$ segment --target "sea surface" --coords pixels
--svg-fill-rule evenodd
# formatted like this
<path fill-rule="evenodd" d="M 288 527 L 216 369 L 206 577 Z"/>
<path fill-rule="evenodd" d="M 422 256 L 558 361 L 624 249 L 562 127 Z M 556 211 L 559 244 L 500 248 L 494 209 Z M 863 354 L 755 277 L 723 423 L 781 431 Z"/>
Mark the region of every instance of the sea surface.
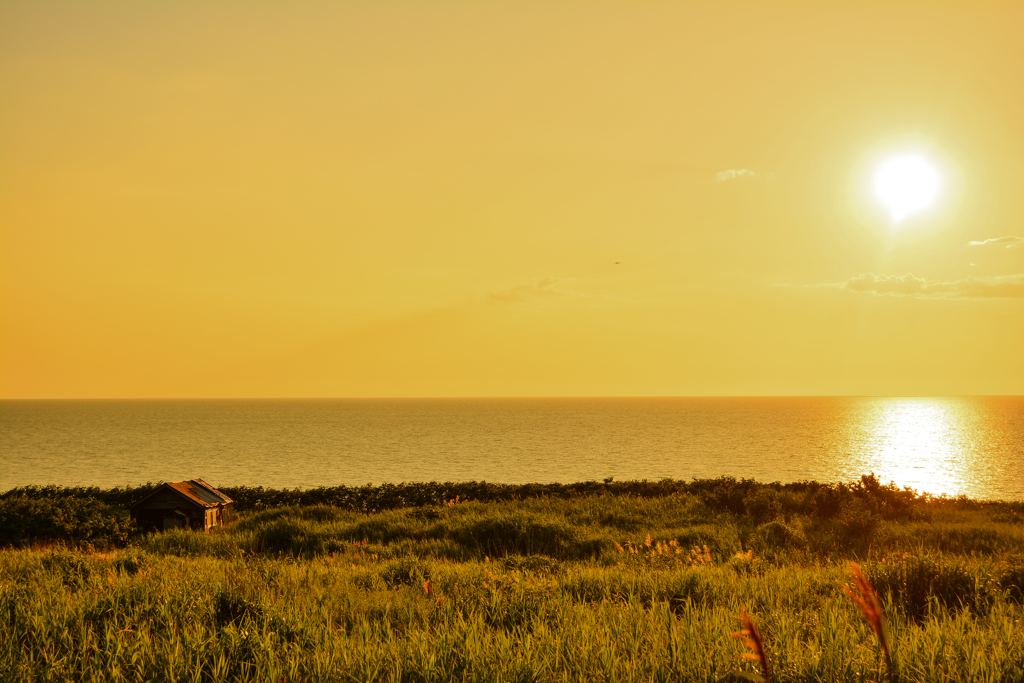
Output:
<path fill-rule="evenodd" d="M 0 401 L 0 490 L 31 484 L 115 486 L 200 477 L 216 485 L 261 485 L 271 487 L 303 487 L 431 481 L 570 482 L 588 480 L 735 477 L 771 481 L 854 481 L 872 471 L 883 481 L 933 493 L 988 499 L 1024 500 L 1024 397 L 914 398 L 814 398 L 676 398 L 217 400 Z"/>

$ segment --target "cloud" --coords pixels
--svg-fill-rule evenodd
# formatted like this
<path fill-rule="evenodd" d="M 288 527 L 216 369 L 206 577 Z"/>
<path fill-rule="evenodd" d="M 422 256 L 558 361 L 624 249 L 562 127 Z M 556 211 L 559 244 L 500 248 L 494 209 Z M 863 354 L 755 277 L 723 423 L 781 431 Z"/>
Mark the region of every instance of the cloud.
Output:
<path fill-rule="evenodd" d="M 1024 237 L 1010 236 L 1006 236 L 1004 237 L 987 239 L 982 241 L 972 241 L 968 244 L 972 246 L 980 246 L 992 244 L 995 245 L 1005 245 L 1005 248 L 1010 249 L 1023 245 L 1024 245 Z"/>
<path fill-rule="evenodd" d="M 757 173 L 747 169 L 729 169 L 715 174 L 715 178 L 720 182 L 741 178 L 756 178 L 760 177 Z"/>
<path fill-rule="evenodd" d="M 909 274 L 901 276 L 876 275 L 871 272 L 853 277 L 845 283 L 839 283 L 835 286 L 849 291 L 872 294 L 878 296 L 912 296 L 920 298 L 953 298 L 972 299 L 995 298 L 1024 298 L 1024 274 L 988 277 L 969 276 L 963 279 L 951 282 L 931 281 Z"/>
<path fill-rule="evenodd" d="M 487 297 L 492 302 L 505 304 L 525 302 L 539 298 L 557 296 L 572 295 L 571 293 L 558 289 L 555 285 L 562 280 L 558 278 L 545 278 L 538 281 L 501 290 L 488 292 Z"/>

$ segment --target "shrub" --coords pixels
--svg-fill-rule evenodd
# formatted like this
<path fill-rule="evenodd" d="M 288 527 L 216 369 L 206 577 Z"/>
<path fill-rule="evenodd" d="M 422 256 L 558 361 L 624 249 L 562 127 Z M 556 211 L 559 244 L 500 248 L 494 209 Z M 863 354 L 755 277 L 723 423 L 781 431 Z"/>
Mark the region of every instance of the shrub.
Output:
<path fill-rule="evenodd" d="M 862 475 L 860 481 L 854 487 L 854 493 L 864 500 L 869 502 L 869 506 L 887 519 L 907 516 L 913 507 L 921 501 L 916 492 L 909 487 L 899 488 L 894 484 L 882 485 L 877 479 L 873 473 L 866 475 Z"/>
<path fill-rule="evenodd" d="M 751 536 L 748 542 L 749 547 L 759 553 L 765 554 L 781 550 L 800 549 L 807 548 L 807 539 L 803 531 L 777 520 L 760 525 Z"/>
<path fill-rule="evenodd" d="M 759 486 L 754 480 L 750 479 L 737 480 L 731 477 L 722 477 L 714 480 L 695 480 L 690 484 L 689 489 L 698 495 L 705 504 L 713 509 L 726 511 L 738 515 L 746 514 L 746 501 L 752 490 Z"/>
<path fill-rule="evenodd" d="M 106 545 L 123 546 L 137 534 L 137 528 L 125 511 L 105 504 L 93 498 L 35 498 L 24 496 L 0 498 L 0 547 L 7 546 L 19 547 L 39 542 L 61 542 L 73 545 Z"/>
<path fill-rule="evenodd" d="M 987 597 L 980 588 L 977 578 L 965 565 L 958 561 L 933 559 L 928 557 L 911 556 L 877 564 L 869 571 L 870 581 L 880 595 L 890 594 L 894 602 L 903 608 L 911 619 L 920 620 L 927 616 L 932 600 L 949 609 L 957 611 L 965 608 L 980 613 L 987 605 Z"/>
<path fill-rule="evenodd" d="M 841 546 L 848 548 L 863 548 L 869 545 L 880 522 L 879 517 L 869 503 L 861 498 L 852 498 L 844 503 L 839 514 L 835 519 L 837 524 L 833 531 L 839 536 Z"/>
<path fill-rule="evenodd" d="M 815 491 L 811 497 L 810 506 L 813 510 L 813 514 L 820 518 L 827 519 L 835 517 L 840 513 L 844 500 L 848 500 L 850 496 L 846 487 L 841 485 L 835 486 L 823 485 Z"/>
<path fill-rule="evenodd" d="M 782 505 L 777 493 L 767 488 L 761 488 L 754 493 L 746 503 L 746 508 L 747 514 L 751 517 L 755 524 L 761 524 L 773 520 L 782 515 Z"/>
<path fill-rule="evenodd" d="M 322 551 L 322 541 L 306 524 L 289 517 L 283 517 L 267 524 L 260 529 L 251 550 L 263 552 L 312 555 Z"/>
<path fill-rule="evenodd" d="M 480 518 L 467 520 L 450 531 L 450 537 L 458 543 L 483 555 L 502 557 L 510 555 L 546 555 L 559 558 L 579 558 L 597 556 L 605 544 L 597 539 L 587 540 L 581 539 L 577 529 L 563 520 L 545 518 L 539 515 L 516 511 L 505 516 Z"/>

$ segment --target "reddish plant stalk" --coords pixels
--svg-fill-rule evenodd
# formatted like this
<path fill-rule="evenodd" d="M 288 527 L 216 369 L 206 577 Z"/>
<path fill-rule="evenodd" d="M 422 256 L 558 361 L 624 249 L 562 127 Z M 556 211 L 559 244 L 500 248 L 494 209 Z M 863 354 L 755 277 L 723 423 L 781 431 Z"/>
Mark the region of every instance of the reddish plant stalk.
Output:
<path fill-rule="evenodd" d="M 890 679 L 894 680 L 894 671 L 886 632 L 883 621 L 884 615 L 878 594 L 862 572 L 857 563 L 850 561 L 850 575 L 853 582 L 853 588 L 844 585 L 844 590 L 857 606 L 877 638 L 885 660 Z"/>
<path fill-rule="evenodd" d="M 765 683 L 771 683 L 771 674 L 767 655 L 762 638 L 745 607 L 742 607 L 740 617 L 741 623 L 743 627 L 741 631 L 732 633 L 731 636 L 740 640 L 743 645 L 753 651 L 743 655 L 744 658 L 758 661 L 762 669 Z"/>

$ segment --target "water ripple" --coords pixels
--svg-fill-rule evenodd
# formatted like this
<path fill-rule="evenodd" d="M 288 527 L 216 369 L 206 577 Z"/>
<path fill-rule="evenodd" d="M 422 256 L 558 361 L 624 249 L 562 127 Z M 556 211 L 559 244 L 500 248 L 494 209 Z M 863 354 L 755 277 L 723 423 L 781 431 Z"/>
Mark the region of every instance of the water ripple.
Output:
<path fill-rule="evenodd" d="M 0 401 L 0 490 L 26 484 L 100 485 L 105 487 L 200 476 L 214 483 L 287 487 L 415 481 L 567 482 L 605 478 L 646 479 L 733 476 L 785 482 L 800 480 L 851 481 L 870 471 L 882 479 L 930 493 L 1024 500 L 1024 397 L 969 398 L 680 398 L 175 401 Z"/>

